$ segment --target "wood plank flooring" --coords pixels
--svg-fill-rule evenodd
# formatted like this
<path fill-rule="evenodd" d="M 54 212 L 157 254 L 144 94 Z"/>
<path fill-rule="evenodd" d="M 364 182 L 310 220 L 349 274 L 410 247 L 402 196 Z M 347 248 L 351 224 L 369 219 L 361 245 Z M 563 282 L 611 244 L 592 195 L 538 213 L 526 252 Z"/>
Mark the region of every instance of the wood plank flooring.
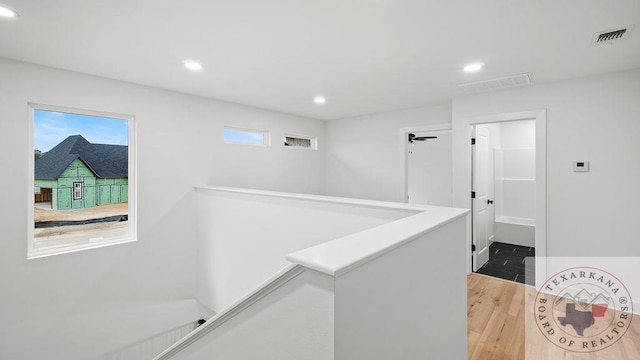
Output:
<path fill-rule="evenodd" d="M 532 316 L 532 311 L 524 312 L 531 307 L 524 304 L 532 304 L 536 294 L 534 287 L 479 274 L 469 274 L 467 283 L 468 291 L 468 360 L 536 360 L 540 359 L 583 360 L 625 360 L 640 359 L 640 317 L 634 319 L 628 332 L 619 342 L 607 349 L 589 354 L 582 354 L 566 352 L 547 341 L 541 334 L 533 321 L 525 321 L 526 316 Z"/>

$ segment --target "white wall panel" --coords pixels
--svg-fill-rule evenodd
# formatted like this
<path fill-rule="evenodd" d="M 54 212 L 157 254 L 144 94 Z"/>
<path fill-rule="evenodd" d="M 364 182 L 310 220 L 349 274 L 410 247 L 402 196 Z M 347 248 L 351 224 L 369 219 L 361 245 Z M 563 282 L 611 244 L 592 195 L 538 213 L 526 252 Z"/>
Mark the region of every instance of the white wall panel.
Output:
<path fill-rule="evenodd" d="M 217 312 L 223 310 L 288 264 L 285 258 L 287 254 L 399 219 L 417 213 L 413 211 L 317 201 L 309 199 L 296 199 L 203 189 L 199 190 L 198 225 L 200 230 L 198 258 L 199 268 L 199 300 Z"/>
<path fill-rule="evenodd" d="M 468 216 L 465 216 L 419 237 L 399 248 L 336 279 L 335 291 L 336 307 L 336 360 L 366 359 L 371 360 L 406 359 L 465 359 L 467 355 L 466 330 L 466 261 L 465 254 Z"/>
<path fill-rule="evenodd" d="M 326 195 L 389 201 L 406 202 L 405 193 L 404 145 L 408 139 L 401 136 L 400 129 L 408 127 L 425 126 L 452 122 L 450 103 L 413 109 L 396 111 L 353 118 L 330 121 L 326 123 L 327 152 L 326 157 Z"/>
<path fill-rule="evenodd" d="M 197 320 L 198 311 L 182 312 L 178 300 L 196 299 L 196 247 L 195 184 L 210 183 L 299 192 L 320 193 L 324 191 L 324 151 L 294 151 L 279 146 L 278 140 L 286 132 L 317 136 L 323 145 L 323 122 L 85 75 L 0 59 L 0 162 L 3 166 L 0 197 L 0 228 L 2 232 L 2 249 L 0 253 L 0 308 L 4 309 L 0 329 L 0 347 L 4 359 L 89 359 L 143 338 Z M 138 242 L 27 261 L 27 212 L 31 210 L 28 195 L 28 162 L 33 160 L 32 149 L 28 149 L 29 125 L 28 102 L 134 115 L 137 123 L 138 177 Z M 224 125 L 271 130 L 274 141 L 273 147 L 226 145 L 221 140 Z M 164 304 L 160 313 L 146 314 L 156 320 L 119 316 L 123 304 L 136 304 L 141 302 Z M 111 335 L 95 339 L 104 330 Z"/>
<path fill-rule="evenodd" d="M 640 100 L 640 69 L 623 72 L 462 97 L 453 99 L 454 161 L 454 206 L 467 207 L 469 202 L 466 183 L 469 172 L 463 146 L 467 119 L 490 115 L 542 109 L 547 109 L 547 178 L 538 180 L 547 182 L 547 254 L 554 256 L 640 256 L 640 243 L 637 235 L 640 231 L 639 215 L 640 189 L 637 185 L 640 174 L 640 150 L 637 139 L 640 129 Z M 572 161 L 591 161 L 591 171 L 587 173 L 574 173 Z"/>

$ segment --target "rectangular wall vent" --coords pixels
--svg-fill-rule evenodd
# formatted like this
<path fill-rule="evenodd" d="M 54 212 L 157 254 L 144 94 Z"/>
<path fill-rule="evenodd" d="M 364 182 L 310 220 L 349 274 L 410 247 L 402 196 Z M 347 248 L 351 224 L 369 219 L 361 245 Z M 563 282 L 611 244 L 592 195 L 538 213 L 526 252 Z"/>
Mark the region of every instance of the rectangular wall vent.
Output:
<path fill-rule="evenodd" d="M 601 42 L 613 41 L 619 39 L 624 35 L 627 30 L 628 29 L 620 29 L 622 30 L 618 30 L 599 34 L 598 38 L 596 42 L 600 43 Z"/>
<path fill-rule="evenodd" d="M 482 81 L 462 84 L 459 86 L 469 92 L 480 92 L 514 87 L 528 85 L 532 83 L 531 77 L 529 73 L 524 73 L 501 78 Z"/>
<path fill-rule="evenodd" d="M 289 135 L 285 134 L 284 139 L 284 146 L 288 147 L 312 149 L 317 150 L 317 138 L 315 137 L 300 136 L 294 135 Z"/>
<path fill-rule="evenodd" d="M 625 27 L 617 29 L 609 30 L 601 32 L 595 33 L 592 39 L 592 45 L 596 46 L 606 44 L 613 44 L 627 39 L 631 34 L 635 26 L 636 25 L 630 25 Z"/>

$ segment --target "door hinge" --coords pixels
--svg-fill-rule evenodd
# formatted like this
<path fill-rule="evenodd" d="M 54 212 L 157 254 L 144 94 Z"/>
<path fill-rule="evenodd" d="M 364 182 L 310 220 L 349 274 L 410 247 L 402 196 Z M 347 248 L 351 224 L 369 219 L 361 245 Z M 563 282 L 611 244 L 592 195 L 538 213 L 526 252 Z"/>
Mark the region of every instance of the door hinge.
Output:
<path fill-rule="evenodd" d="M 471 198 L 476 198 L 476 194 L 475 191 L 472 191 L 471 194 Z"/>
<path fill-rule="evenodd" d="M 474 138 L 471 139 L 471 144 L 474 145 L 476 144 L 476 139 Z"/>
<path fill-rule="evenodd" d="M 471 248 L 472 252 L 475 252 L 476 250 L 476 245 L 474 244 L 472 244 Z"/>

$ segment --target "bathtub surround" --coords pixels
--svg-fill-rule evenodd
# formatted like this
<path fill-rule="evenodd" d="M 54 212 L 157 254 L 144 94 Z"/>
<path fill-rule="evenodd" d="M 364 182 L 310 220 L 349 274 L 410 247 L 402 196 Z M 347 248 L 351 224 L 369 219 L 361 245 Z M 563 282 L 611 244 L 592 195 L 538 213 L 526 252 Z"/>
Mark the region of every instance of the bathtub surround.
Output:
<path fill-rule="evenodd" d="M 506 217 L 500 217 L 496 219 L 494 230 L 495 228 L 495 235 L 494 240 L 515 245 L 530 247 L 535 247 L 535 220 Z"/>
<path fill-rule="evenodd" d="M 495 178 L 495 236 L 494 241 L 530 247 L 535 246 L 535 188 L 536 184 L 535 165 L 536 152 L 535 147 L 535 122 L 531 120 L 506 122 L 498 124 L 497 129 L 500 133 L 499 137 L 500 141 L 494 150 Z"/>
<path fill-rule="evenodd" d="M 493 199 L 493 206 L 488 206 L 489 217 L 494 220 L 494 224 L 489 241 L 494 241 L 530 247 L 535 247 L 535 125 L 534 120 L 523 120 L 477 125 L 476 128 L 481 128 L 490 133 L 490 147 L 489 170 L 493 175 L 489 190 L 489 199 Z"/>
<path fill-rule="evenodd" d="M 500 144 L 494 150 L 496 198 L 496 221 L 502 218 L 510 218 L 523 219 L 523 222 L 530 222 L 535 219 L 535 160 L 536 156 L 535 141 L 535 122 L 531 120 L 508 122 L 499 124 L 500 138 Z M 510 222 L 508 219 L 503 222 Z"/>

